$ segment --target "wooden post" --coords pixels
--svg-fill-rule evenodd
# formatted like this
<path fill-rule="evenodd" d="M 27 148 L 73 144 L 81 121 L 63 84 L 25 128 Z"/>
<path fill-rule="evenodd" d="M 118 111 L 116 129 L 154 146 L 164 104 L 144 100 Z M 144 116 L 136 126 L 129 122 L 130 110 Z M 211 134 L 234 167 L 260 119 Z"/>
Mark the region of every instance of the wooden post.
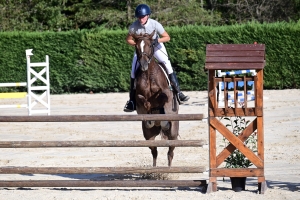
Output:
<path fill-rule="evenodd" d="M 265 44 L 208 44 L 206 50 L 206 58 L 205 69 L 208 70 L 208 103 L 209 107 L 208 112 L 209 134 L 209 165 L 210 169 L 209 176 L 209 182 L 207 190 L 208 193 L 217 191 L 217 177 L 258 177 L 258 189 L 262 195 L 267 188 L 264 173 L 264 141 L 263 118 L 263 69 L 265 65 Z M 237 138 L 233 133 L 226 128 L 217 118 L 226 116 L 228 117 L 237 116 L 249 116 L 256 117 Z M 219 167 L 224 161 L 236 148 L 245 155 L 257 168 L 241 168 L 231 169 Z M 254 81 L 255 91 L 254 90 L 255 102 L 255 106 L 250 108 L 246 102 L 242 107 L 238 107 L 237 98 L 237 81 L 244 81 L 244 95 L 248 92 L 245 83 L 248 81 Z M 222 77 L 224 78 L 215 77 L 216 70 L 230 71 L 231 70 L 251 70 L 256 70 L 256 75 L 244 77 Z M 258 152 L 256 155 L 242 143 L 252 134 L 255 134 L 255 130 L 257 135 L 257 142 Z M 217 155 L 216 131 L 222 134 L 224 138 L 232 143 Z M 224 82 L 224 108 L 218 108 L 216 85 L 220 81 Z M 228 106 L 227 93 L 229 89 L 225 87 L 227 82 L 234 82 L 234 108 Z M 243 99 L 248 99 L 245 95 Z M 222 91 L 217 92 L 222 93 Z"/>

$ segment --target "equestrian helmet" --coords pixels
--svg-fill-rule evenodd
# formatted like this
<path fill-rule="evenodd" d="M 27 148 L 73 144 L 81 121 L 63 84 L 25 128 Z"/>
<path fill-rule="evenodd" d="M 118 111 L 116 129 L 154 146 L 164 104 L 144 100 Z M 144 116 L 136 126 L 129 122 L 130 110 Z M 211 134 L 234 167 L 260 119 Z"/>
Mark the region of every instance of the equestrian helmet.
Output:
<path fill-rule="evenodd" d="M 139 18 L 140 17 L 144 16 L 149 15 L 151 14 L 151 10 L 149 6 L 145 4 L 141 4 L 137 6 L 135 10 L 135 17 Z"/>

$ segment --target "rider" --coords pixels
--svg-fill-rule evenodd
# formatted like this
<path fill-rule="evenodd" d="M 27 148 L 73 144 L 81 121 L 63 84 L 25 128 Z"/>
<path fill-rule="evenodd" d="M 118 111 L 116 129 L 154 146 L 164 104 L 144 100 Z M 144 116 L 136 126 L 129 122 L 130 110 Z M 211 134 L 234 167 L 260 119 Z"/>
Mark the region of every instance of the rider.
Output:
<path fill-rule="evenodd" d="M 135 46 L 136 43 L 130 33 L 136 34 L 145 33 L 151 34 L 154 29 L 156 33 L 153 37 L 154 41 L 154 56 L 160 63 L 164 63 L 166 67 L 169 78 L 172 84 L 178 95 L 180 102 L 188 101 L 190 97 L 183 94 L 180 90 L 179 84 L 175 73 L 172 67 L 165 47 L 163 43 L 168 42 L 170 38 L 169 34 L 165 31 L 164 27 L 157 21 L 150 18 L 151 11 L 149 6 L 145 4 L 141 4 L 136 7 L 135 12 L 135 17 L 138 18 L 129 28 L 129 32 L 126 38 L 127 43 L 132 46 Z M 129 100 L 126 104 L 124 108 L 124 112 L 131 112 L 135 110 L 135 91 L 134 86 L 135 74 L 137 67 L 138 63 L 136 54 L 135 53 L 132 62 L 131 79 Z"/>

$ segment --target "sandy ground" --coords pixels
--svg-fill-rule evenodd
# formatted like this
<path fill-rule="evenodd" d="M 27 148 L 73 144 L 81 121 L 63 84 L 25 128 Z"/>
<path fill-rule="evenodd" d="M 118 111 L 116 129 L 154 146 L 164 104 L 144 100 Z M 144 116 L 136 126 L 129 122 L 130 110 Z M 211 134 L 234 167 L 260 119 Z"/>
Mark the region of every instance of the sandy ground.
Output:
<path fill-rule="evenodd" d="M 41 200 L 66 199 L 182 199 L 300 199 L 300 144 L 300 90 L 265 90 L 264 95 L 264 120 L 265 142 L 265 172 L 268 188 L 264 195 L 258 194 L 257 187 L 257 178 L 247 178 L 246 191 L 234 192 L 231 187 L 229 178 L 218 178 L 218 191 L 207 195 L 198 188 L 87 188 L 0 188 L 0 199 L 37 199 Z M 151 166 L 152 157 L 149 149 L 144 147 L 135 147 L 133 148 L 50 148 L 38 149 L 34 148 L 28 149 L 1 149 L 0 156 L 0 166 L 62 167 L 132 167 Z M 143 140 L 140 122 L 84 122 L 62 123 L 1 123 L 0 141 L 19 141 L 62 140 L 66 141 L 75 140 Z M 107 94 L 87 94 L 51 95 L 51 115 L 77 115 L 128 114 L 121 111 L 128 97 L 128 93 L 111 93 Z M 173 166 L 205 166 L 208 170 L 208 147 L 201 148 L 187 147 L 176 147 Z M 80 175 L 68 174 L 46 175 L 14 175 L 0 174 L 0 180 L 66 180 L 87 179 L 110 180 L 121 178 L 116 175 L 86 174 Z M 208 126 L 206 121 L 181 121 L 180 126 L 180 140 L 202 139 L 208 141 Z M 195 113 L 202 113 L 207 117 L 207 92 L 202 90 L 197 92 L 185 92 L 192 97 L 188 103 L 180 106 L 180 113 L 184 114 Z M 198 174 L 170 174 L 166 176 L 171 180 L 208 180 L 208 172 Z M 27 111 L 23 108 L 15 109 L 0 109 L 0 116 L 17 115 L 27 115 Z M 167 148 L 159 147 L 157 166 L 167 166 Z M 1 104 L 20 103 L 16 100 L 0 99 Z M 218 152 L 222 147 L 221 141 L 218 145 Z"/>

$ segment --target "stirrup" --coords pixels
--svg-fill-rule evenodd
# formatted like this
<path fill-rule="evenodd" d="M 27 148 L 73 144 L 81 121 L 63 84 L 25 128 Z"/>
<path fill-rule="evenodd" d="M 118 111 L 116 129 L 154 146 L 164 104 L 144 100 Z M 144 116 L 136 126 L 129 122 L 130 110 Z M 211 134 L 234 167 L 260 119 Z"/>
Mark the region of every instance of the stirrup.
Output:
<path fill-rule="evenodd" d="M 133 112 L 135 109 L 134 102 L 129 100 L 129 102 L 128 100 L 123 110 L 125 112 Z"/>

